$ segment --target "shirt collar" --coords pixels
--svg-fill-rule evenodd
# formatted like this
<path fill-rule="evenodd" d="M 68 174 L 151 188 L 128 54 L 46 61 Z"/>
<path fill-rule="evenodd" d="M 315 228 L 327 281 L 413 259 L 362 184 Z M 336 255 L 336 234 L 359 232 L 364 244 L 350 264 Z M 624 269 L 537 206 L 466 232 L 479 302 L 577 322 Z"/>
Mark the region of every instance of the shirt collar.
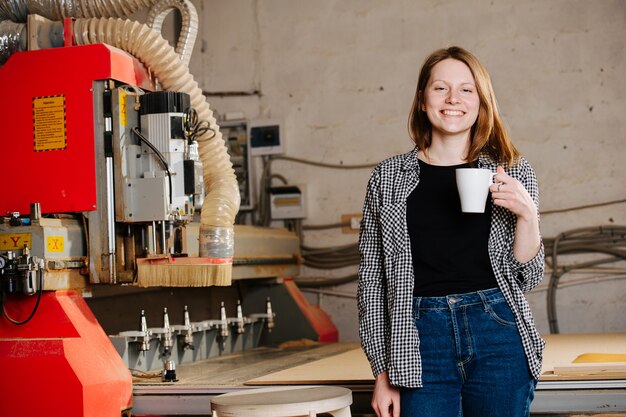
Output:
<path fill-rule="evenodd" d="M 414 170 L 418 168 L 418 160 L 417 155 L 419 150 L 417 146 L 414 149 L 404 155 L 404 161 L 402 166 L 403 170 L 407 171 L 410 170 Z"/>

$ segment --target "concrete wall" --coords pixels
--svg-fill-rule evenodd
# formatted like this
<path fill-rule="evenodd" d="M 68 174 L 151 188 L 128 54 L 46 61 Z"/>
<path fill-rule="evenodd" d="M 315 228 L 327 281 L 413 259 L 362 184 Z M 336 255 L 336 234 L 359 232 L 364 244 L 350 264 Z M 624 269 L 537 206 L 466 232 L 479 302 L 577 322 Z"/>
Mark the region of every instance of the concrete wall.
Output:
<path fill-rule="evenodd" d="M 412 149 L 405 125 L 419 69 L 425 56 L 438 47 L 457 44 L 474 52 L 490 71 L 502 113 L 518 147 L 532 163 L 540 180 L 541 210 L 552 210 L 626 199 L 626 77 L 626 2 L 619 0 L 497 0 L 394 0 L 385 2 L 370 0 L 229 0 L 196 0 L 201 21 L 200 32 L 190 69 L 207 93 L 247 92 L 251 95 L 221 97 L 210 95 L 212 107 L 220 113 L 243 112 L 247 118 L 271 117 L 283 120 L 287 155 L 330 163 L 345 164 L 376 163 L 385 157 Z M 597 273 L 584 275 L 587 283 L 577 282 L 582 276 L 571 274 L 563 279 L 570 284 L 557 293 L 562 332 L 625 331 L 626 281 L 623 276 L 602 281 Z M 277 160 L 272 168 L 294 184 L 306 184 L 308 215 L 305 224 L 338 223 L 341 214 L 360 212 L 369 170 L 329 170 Z M 549 237 L 573 228 L 609 224 L 626 224 L 625 203 L 542 216 L 542 234 Z M 342 341 L 357 340 L 355 285 L 349 284 L 335 289 L 348 296 L 323 295 L 320 302 L 340 327 Z M 356 235 L 333 230 L 305 232 L 305 244 L 312 246 L 332 246 L 356 241 Z M 546 333 L 545 291 L 540 288 L 529 295 L 540 329 Z M 349 268 L 329 274 L 337 277 L 356 270 Z M 329 275 L 305 268 L 304 275 Z"/>

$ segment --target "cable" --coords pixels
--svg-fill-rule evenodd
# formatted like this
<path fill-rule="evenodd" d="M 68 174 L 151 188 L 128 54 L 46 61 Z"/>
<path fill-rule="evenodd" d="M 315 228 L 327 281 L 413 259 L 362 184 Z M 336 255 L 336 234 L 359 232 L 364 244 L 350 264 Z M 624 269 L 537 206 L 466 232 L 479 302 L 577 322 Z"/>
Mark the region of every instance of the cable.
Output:
<path fill-rule="evenodd" d="M 622 203 L 626 202 L 626 199 L 619 199 L 621 200 L 616 200 L 600 203 L 590 204 L 561 209 L 557 209 L 544 211 L 540 211 L 540 215 L 546 215 L 566 212 L 579 210 L 598 207 Z"/>
<path fill-rule="evenodd" d="M 205 133 L 210 130 L 213 134 L 205 139 L 210 140 L 216 136 L 216 131 L 210 127 L 209 122 L 205 120 L 201 121 L 198 120 L 198 114 L 195 108 L 188 108 L 184 114 L 184 125 L 185 133 L 186 137 L 190 140 L 196 140 L 196 138 L 201 137 Z"/>
<path fill-rule="evenodd" d="M 354 273 L 346 276 L 333 278 L 331 277 L 297 277 L 295 281 L 299 287 L 309 288 L 316 287 L 320 287 L 335 286 L 345 284 L 354 281 L 358 279 L 358 274 Z"/>
<path fill-rule="evenodd" d="M 141 133 L 137 127 L 133 127 L 131 132 L 135 133 L 142 143 L 149 147 L 154 153 L 162 164 L 168 176 L 169 184 L 169 198 L 170 204 L 173 204 L 172 189 L 172 178 L 167 161 L 161 152 Z"/>
<path fill-rule="evenodd" d="M 576 269 L 586 268 L 602 264 L 626 260 L 626 249 L 620 249 L 626 243 L 626 226 L 600 226 L 596 227 L 581 228 L 563 232 L 553 239 L 545 239 L 546 255 L 552 257 L 552 272 L 548 283 L 547 294 L 547 311 L 550 333 L 559 333 L 558 319 L 556 308 L 556 293 L 560 278 L 566 273 Z M 611 255 L 607 257 L 559 267 L 559 256 L 566 254 L 578 254 L 581 253 L 599 253 Z M 551 248 L 551 252 L 547 251 Z"/>
<path fill-rule="evenodd" d="M 558 289 L 561 289 L 576 286 L 582 285 L 595 284 L 601 282 L 625 280 L 626 275 L 608 275 L 606 276 L 596 276 L 588 278 L 569 280 L 565 282 L 559 282 Z M 537 287 L 538 288 L 533 289 L 533 292 L 547 291 L 547 286 Z"/>
<path fill-rule="evenodd" d="M 275 178 L 279 180 L 284 184 L 287 185 L 288 183 L 287 179 L 283 176 L 279 174 L 272 174 L 270 177 L 270 179 L 274 179 Z"/>
<path fill-rule="evenodd" d="M 351 165 L 335 164 L 331 164 L 319 162 L 292 157 L 286 156 L 275 155 L 270 158 L 277 160 L 283 160 L 306 164 L 314 166 L 335 169 L 358 169 L 373 168 L 378 164 L 367 164 Z"/>

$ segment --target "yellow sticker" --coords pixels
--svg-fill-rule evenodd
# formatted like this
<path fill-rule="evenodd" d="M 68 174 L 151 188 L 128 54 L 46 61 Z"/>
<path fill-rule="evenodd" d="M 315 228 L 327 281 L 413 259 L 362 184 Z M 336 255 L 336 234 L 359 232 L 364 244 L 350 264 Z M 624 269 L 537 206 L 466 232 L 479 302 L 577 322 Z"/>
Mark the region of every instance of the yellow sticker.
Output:
<path fill-rule="evenodd" d="M 282 197 L 278 197 L 273 200 L 273 203 L 277 206 L 299 206 L 301 202 L 300 198 L 294 197 L 295 198 Z"/>
<path fill-rule="evenodd" d="M 66 119 L 65 98 L 63 94 L 56 96 L 51 96 L 37 97 L 33 98 L 33 119 L 34 151 L 40 151 L 61 150 L 65 149 L 67 145 L 66 128 Z"/>
<path fill-rule="evenodd" d="M 0 234 L 0 250 L 19 250 L 23 249 L 26 244 L 29 249 L 32 249 L 32 238 L 31 233 L 14 233 L 12 234 Z"/>
<path fill-rule="evenodd" d="M 62 236 L 47 236 L 46 238 L 47 252 L 64 252 L 64 237 Z"/>
<path fill-rule="evenodd" d="M 121 91 L 119 95 L 119 99 L 120 119 L 120 123 L 123 127 L 127 125 L 127 109 L 126 107 L 127 95 L 125 92 Z"/>

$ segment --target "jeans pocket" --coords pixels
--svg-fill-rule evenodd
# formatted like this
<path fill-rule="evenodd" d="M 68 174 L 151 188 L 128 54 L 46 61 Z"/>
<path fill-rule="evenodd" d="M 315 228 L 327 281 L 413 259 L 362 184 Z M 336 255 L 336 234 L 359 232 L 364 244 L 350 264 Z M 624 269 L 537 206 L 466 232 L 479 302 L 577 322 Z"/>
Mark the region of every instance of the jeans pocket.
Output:
<path fill-rule="evenodd" d="M 503 299 L 499 299 L 488 303 L 488 311 L 491 317 L 498 323 L 507 326 L 516 326 L 515 317 L 507 302 Z"/>

